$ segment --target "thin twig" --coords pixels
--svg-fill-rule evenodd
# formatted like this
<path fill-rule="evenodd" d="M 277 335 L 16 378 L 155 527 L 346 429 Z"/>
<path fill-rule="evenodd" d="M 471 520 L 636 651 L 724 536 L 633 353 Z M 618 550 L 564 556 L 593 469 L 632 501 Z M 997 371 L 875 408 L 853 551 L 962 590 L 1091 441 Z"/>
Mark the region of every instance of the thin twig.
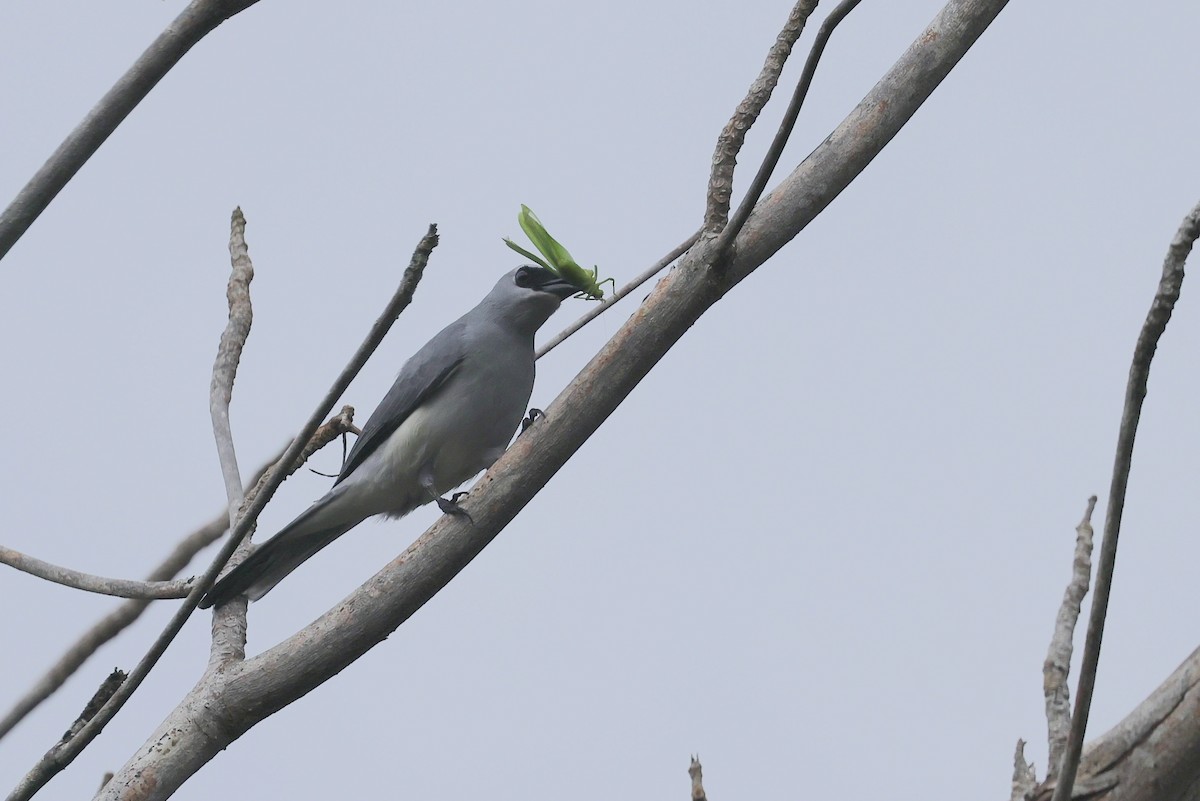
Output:
<path fill-rule="evenodd" d="M 728 220 L 736 161 L 746 136 L 772 95 L 784 66 L 808 19 L 817 6 L 817 0 L 798 0 L 768 53 L 761 71 L 719 136 L 713 157 L 707 196 L 703 230 L 717 232 Z"/>
<path fill-rule="evenodd" d="M 535 359 L 541 358 L 626 296 L 667 267 L 690 249 L 698 241 L 700 234 L 699 230 L 677 246 L 657 262 L 607 298 L 597 303 L 586 313 L 545 344 L 536 352 Z"/>
<path fill-rule="evenodd" d="M 138 619 L 150 602 L 146 600 L 131 600 L 121 605 L 102 618 L 79 638 L 0 721 L 0 740 L 14 729 L 22 720 L 55 692 L 101 647 Z M 224 510 L 211 521 L 183 538 L 172 551 L 148 576 L 147 583 L 168 581 L 182 571 L 200 551 L 220 538 L 228 529 L 228 512 Z M 289 475 L 301 466 L 315 451 L 349 431 L 357 432 L 353 424 L 354 408 L 347 405 L 318 430 L 291 469 Z M 264 480 L 270 467 L 283 459 L 282 451 L 257 471 L 252 483 L 256 485 Z"/>
<path fill-rule="evenodd" d="M 190 580 L 162 581 L 141 581 L 104 577 L 78 571 L 46 562 L 0 545 L 0 562 L 28 574 L 65 586 L 84 591 L 130 599 L 152 600 L 185 598 L 190 590 Z"/>
<path fill-rule="evenodd" d="M 1045 710 L 1047 722 L 1049 751 L 1046 775 L 1054 775 L 1058 770 L 1067 740 L 1071 719 L 1068 677 L 1073 650 L 1073 640 L 1082 602 L 1090 587 L 1094 531 L 1090 521 L 1097 502 L 1096 495 L 1088 499 L 1084 516 L 1076 528 L 1076 539 L 1071 580 L 1066 589 L 1056 619 L 1054 631 L 1043 667 Z"/>
<path fill-rule="evenodd" d="M 0 260 L 7 253 L 78 171 L 129 114 L 180 59 L 206 35 L 226 20 L 255 4 L 258 0 L 193 0 L 154 41 L 68 136 L 19 193 L 0 216 Z"/>
<path fill-rule="evenodd" d="M 232 269 L 227 287 L 228 313 L 227 325 L 221 336 L 212 372 L 210 388 L 210 410 L 215 442 L 227 496 L 230 529 L 235 528 L 245 499 L 229 417 L 232 394 L 241 355 L 252 326 L 253 312 L 249 289 L 254 276 L 254 270 L 245 238 L 246 219 L 238 206 L 232 214 L 229 248 Z M 245 658 L 246 604 L 231 604 L 213 614 L 210 665 L 217 665 Z M 248 549 L 252 527 L 241 544 L 240 551 Z"/>
<path fill-rule="evenodd" d="M 1096 579 L 1096 586 L 1091 608 L 1071 729 L 1052 801 L 1067 801 L 1071 796 L 1078 767 L 1093 693 L 1115 563 L 1117 547 L 1137 428 L 1147 389 L 1150 366 L 1159 341 L 1165 330 L 1180 294 L 1186 259 L 1200 233 L 1200 203 L 1184 219 L 1169 247 L 1156 293 L 1136 343 L 1125 394 Z"/>
<path fill-rule="evenodd" d="M 724 255 L 742 229 L 766 187 L 788 141 L 814 76 L 818 64 L 830 36 L 839 23 L 859 4 L 860 0 L 843 0 L 822 23 L 811 48 L 800 79 L 775 136 L 745 196 L 727 225 L 722 230 L 715 245 L 716 265 L 723 265 Z"/>
<path fill-rule="evenodd" d="M 114 716 L 146 677 L 186 622 L 203 596 L 211 587 L 233 552 L 241 543 L 289 471 L 277 467 L 270 470 L 261 490 L 249 504 L 221 550 L 205 572 L 193 585 L 192 591 L 123 685 L 93 719 L 71 740 L 51 750 L 29 771 L 10 795 L 8 801 L 27 801 L 55 775 L 72 762 Z M 410 302 L 430 255 L 438 240 L 436 226 L 432 224 L 418 245 L 395 293 L 348 364 L 339 375 L 297 437 L 289 446 L 280 461 L 282 465 L 290 465 L 295 462 L 328 413 L 380 343 L 398 316 Z"/>

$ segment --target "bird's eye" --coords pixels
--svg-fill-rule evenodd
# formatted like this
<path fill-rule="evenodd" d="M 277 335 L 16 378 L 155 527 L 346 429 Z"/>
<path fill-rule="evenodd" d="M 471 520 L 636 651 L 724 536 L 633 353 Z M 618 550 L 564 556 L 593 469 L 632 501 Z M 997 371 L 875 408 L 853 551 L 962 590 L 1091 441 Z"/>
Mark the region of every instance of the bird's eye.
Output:
<path fill-rule="evenodd" d="M 518 287 L 527 288 L 531 285 L 531 276 L 529 270 L 525 268 L 519 268 L 515 274 L 515 282 Z"/>

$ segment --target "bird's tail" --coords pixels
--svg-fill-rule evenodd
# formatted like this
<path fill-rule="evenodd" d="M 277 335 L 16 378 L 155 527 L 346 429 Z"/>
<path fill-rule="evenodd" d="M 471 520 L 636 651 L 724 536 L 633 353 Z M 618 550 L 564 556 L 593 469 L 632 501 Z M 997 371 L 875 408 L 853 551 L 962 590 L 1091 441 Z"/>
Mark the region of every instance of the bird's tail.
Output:
<path fill-rule="evenodd" d="M 238 595 L 245 594 L 252 600 L 258 600 L 300 565 L 362 520 L 320 522 L 323 504 L 320 500 L 290 524 L 257 548 L 241 563 L 216 583 L 198 604 L 203 609 L 224 603 Z"/>

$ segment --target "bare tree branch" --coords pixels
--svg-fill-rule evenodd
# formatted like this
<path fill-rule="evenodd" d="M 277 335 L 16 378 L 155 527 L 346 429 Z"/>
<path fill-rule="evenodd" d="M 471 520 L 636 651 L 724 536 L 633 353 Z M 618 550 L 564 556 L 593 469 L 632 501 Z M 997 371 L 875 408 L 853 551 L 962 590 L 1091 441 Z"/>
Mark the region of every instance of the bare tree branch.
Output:
<path fill-rule="evenodd" d="M 254 270 L 245 239 L 246 219 L 238 206 L 232 213 L 229 249 L 231 257 L 232 269 L 227 288 L 227 297 L 229 310 L 227 326 L 220 339 L 210 385 L 210 410 L 218 454 L 228 500 L 230 527 L 235 525 L 239 508 L 245 496 L 238 466 L 229 417 L 229 407 L 241 355 L 252 326 L 253 312 L 249 289 L 254 276 Z"/>
<path fill-rule="evenodd" d="M 227 288 L 228 312 L 227 326 L 222 334 L 213 368 L 210 389 L 210 410 L 216 446 L 227 496 L 230 529 L 235 529 L 245 500 L 229 417 L 229 408 L 241 354 L 252 326 L 253 312 L 249 288 L 255 274 L 245 238 L 246 221 L 239 206 L 232 214 L 229 248 L 232 268 Z M 216 665 L 245 658 L 246 603 L 226 604 L 213 612 L 210 664 Z M 253 530 L 252 526 L 238 549 L 234 551 L 231 562 L 247 551 Z"/>
<path fill-rule="evenodd" d="M 1083 599 L 1090 587 L 1093 534 L 1091 518 L 1097 502 L 1097 496 L 1091 496 L 1088 500 L 1084 516 L 1076 528 L 1076 541 L 1073 563 L 1072 577 L 1067 587 L 1056 619 L 1054 632 L 1043 667 L 1045 706 L 1047 722 L 1049 751 L 1047 775 L 1053 775 L 1058 771 L 1067 741 L 1071 718 L 1068 677 L 1073 650 L 1073 638 Z"/>
<path fill-rule="evenodd" d="M 1010 801 L 1025 801 L 1036 788 L 1036 774 L 1033 764 L 1026 762 L 1024 754 L 1025 740 L 1018 739 L 1014 755 L 1014 765 Z"/>
<path fill-rule="evenodd" d="M 792 238 L 859 173 L 916 111 L 1005 5 L 1004 0 L 952 0 L 856 109 L 750 217 L 727 269 L 718 275 L 713 269 L 712 241 L 701 241 L 662 279 L 630 319 L 548 408 L 546 416 L 527 430 L 472 489 L 470 509 L 474 524 L 455 516 L 444 516 L 377 574 L 309 626 L 264 653 L 211 674 L 184 699 L 118 773 L 98 798 L 152 801 L 169 797 L 189 776 L 256 723 L 322 684 L 384 639 L 463 569 L 513 518 L 579 448 L 695 321 L 733 286 Z"/>
<path fill-rule="evenodd" d="M 395 293 L 348 364 L 342 371 L 298 436 L 289 446 L 278 464 L 270 470 L 261 487 L 233 528 L 227 541 L 206 571 L 194 584 L 191 592 L 125 682 L 92 720 L 71 740 L 51 750 L 29 771 L 10 795 L 8 801 L 27 801 L 55 775 L 69 765 L 100 732 L 138 687 L 179 632 L 232 554 L 252 528 L 261 512 L 288 473 L 287 466 L 295 462 L 328 413 L 380 343 L 398 316 L 410 302 L 437 240 L 436 226 L 431 224 L 418 245 Z"/>
<path fill-rule="evenodd" d="M 101 647 L 134 622 L 149 605 L 149 600 L 132 600 L 121 605 L 101 619 L 77 640 L 0 721 L 0 740 L 33 710 L 56 691 Z M 164 561 L 149 574 L 150 581 L 164 581 L 176 575 L 186 567 L 198 552 L 217 540 L 227 529 L 227 514 L 223 511 L 216 518 L 184 538 Z"/>
<path fill-rule="evenodd" d="M 771 96 L 786 61 L 808 18 L 817 5 L 816 0 L 799 0 L 768 54 L 764 67 L 718 138 L 708 190 L 705 223 L 699 231 L 637 277 L 569 326 L 537 352 L 537 358 L 541 358 L 617 302 L 673 262 L 694 245 L 703 233 L 720 230 L 716 253 L 719 260 L 745 223 L 763 192 L 790 136 L 825 46 L 833 30 L 861 0 L 843 0 L 822 24 L 808 58 L 797 87 L 770 148 L 734 218 L 728 225 L 724 225 L 728 216 L 736 160 L 748 131 Z"/>
<path fill-rule="evenodd" d="M 102 577 L 51 564 L 0 545 L 0 562 L 21 571 L 58 584 L 89 592 L 131 599 L 153 600 L 162 599 L 176 599 L 186 597 L 190 589 L 191 580 L 167 581 L 141 581 Z"/>
<path fill-rule="evenodd" d="M 135 600 L 122 605 L 104 617 L 69 648 L 59 660 L 0 722 L 0 738 L 6 735 L 27 715 L 61 686 L 98 649 L 135 621 L 149 604 L 146 600 Z M 165 581 L 182 571 L 197 553 L 218 539 L 228 530 L 227 513 L 223 511 L 216 518 L 183 539 L 163 562 L 151 572 L 147 583 Z M 353 424 L 354 407 L 344 406 L 341 411 L 320 428 L 288 472 L 289 477 L 317 450 L 347 432 L 358 433 Z M 265 478 L 270 466 L 283 458 L 281 453 L 258 471 L 254 481 L 261 483 Z"/>
<path fill-rule="evenodd" d="M 722 264 L 724 255 L 742 229 L 765 189 L 789 139 L 829 37 L 837 26 L 861 0 L 843 0 L 821 24 L 798 83 L 774 138 L 745 196 L 728 224 L 721 230 L 716 244 L 715 255 L 718 264 Z"/>
<path fill-rule="evenodd" d="M 117 690 L 126 678 L 125 672 L 115 668 L 103 682 L 71 727 L 65 732 L 60 741 L 65 742 L 72 738 L 94 716 Z"/>
<path fill-rule="evenodd" d="M 703 786 L 702 775 L 702 766 L 697 755 L 693 755 L 691 759 L 688 771 L 691 781 L 691 795 L 692 801 L 707 801 L 706 793 Z"/>
<path fill-rule="evenodd" d="M 180 59 L 205 36 L 226 20 L 255 4 L 258 0 L 193 0 L 182 13 L 165 29 L 69 135 L 25 186 L 0 216 L 0 260 L 4 256 L 115 129 Z"/>
<path fill-rule="evenodd" d="M 134 622 L 149 605 L 147 600 L 134 600 L 123 604 L 105 616 L 79 638 L 0 721 L 0 740 L 34 709 L 56 691 L 102 646 Z M 228 514 L 223 510 L 214 519 L 181 540 L 164 561 L 149 573 L 148 583 L 167 581 L 183 570 L 200 551 L 220 538 L 228 529 Z M 347 405 L 340 412 L 319 428 L 288 472 L 288 476 L 295 472 L 313 453 L 347 432 L 359 433 L 353 422 L 354 408 Z M 266 465 L 260 468 L 254 479 L 256 486 L 264 481 L 270 466 L 280 461 L 283 455 L 282 451 Z"/>
<path fill-rule="evenodd" d="M 1095 594 L 1092 601 L 1074 712 L 1069 736 L 1053 797 L 1054 801 L 1067 801 L 1071 796 L 1080 759 L 1095 681 L 1115 563 L 1117 547 L 1137 428 L 1147 388 L 1151 362 L 1180 295 L 1186 259 L 1200 233 L 1200 202 L 1184 218 L 1169 247 L 1156 293 L 1136 343 L 1126 389 L 1124 406 L 1119 431 L 1096 580 Z"/>
<path fill-rule="evenodd" d="M 746 136 L 772 95 L 784 66 L 809 17 L 817 6 L 817 0 L 799 0 L 790 13 L 787 21 L 769 51 L 761 71 L 718 138 L 712 161 L 703 230 L 715 232 L 726 224 L 730 208 L 734 173 L 738 156 Z"/>
<path fill-rule="evenodd" d="M 1090 743 L 1081 760 L 1073 791 L 1073 798 L 1094 801 L 1194 801 L 1196 787 L 1200 785 L 1200 761 L 1195 757 L 1200 751 L 1200 651 L 1199 647 L 1151 694 L 1117 725 Z M 1054 774 L 1029 797 L 1042 801 L 1050 799 L 1057 784 Z"/>
<path fill-rule="evenodd" d="M 545 344 L 536 352 L 535 359 L 540 359 L 582 328 L 664 269 L 689 250 L 699 240 L 700 232 L 696 232 L 646 270 L 615 292 L 609 297 L 593 305 L 590 311 L 582 316 Z"/>

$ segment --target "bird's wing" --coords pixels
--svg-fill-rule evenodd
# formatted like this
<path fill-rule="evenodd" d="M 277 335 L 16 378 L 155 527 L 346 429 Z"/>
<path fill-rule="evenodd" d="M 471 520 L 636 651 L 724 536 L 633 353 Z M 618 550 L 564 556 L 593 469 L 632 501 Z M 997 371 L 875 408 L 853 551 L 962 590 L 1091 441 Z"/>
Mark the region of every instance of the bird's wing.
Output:
<path fill-rule="evenodd" d="M 466 356 L 461 320 L 444 329 L 424 346 L 405 363 L 392 387 L 368 420 L 350 452 L 336 481 L 335 486 L 347 478 L 364 460 L 387 440 L 412 412 L 432 396 L 459 368 Z"/>

